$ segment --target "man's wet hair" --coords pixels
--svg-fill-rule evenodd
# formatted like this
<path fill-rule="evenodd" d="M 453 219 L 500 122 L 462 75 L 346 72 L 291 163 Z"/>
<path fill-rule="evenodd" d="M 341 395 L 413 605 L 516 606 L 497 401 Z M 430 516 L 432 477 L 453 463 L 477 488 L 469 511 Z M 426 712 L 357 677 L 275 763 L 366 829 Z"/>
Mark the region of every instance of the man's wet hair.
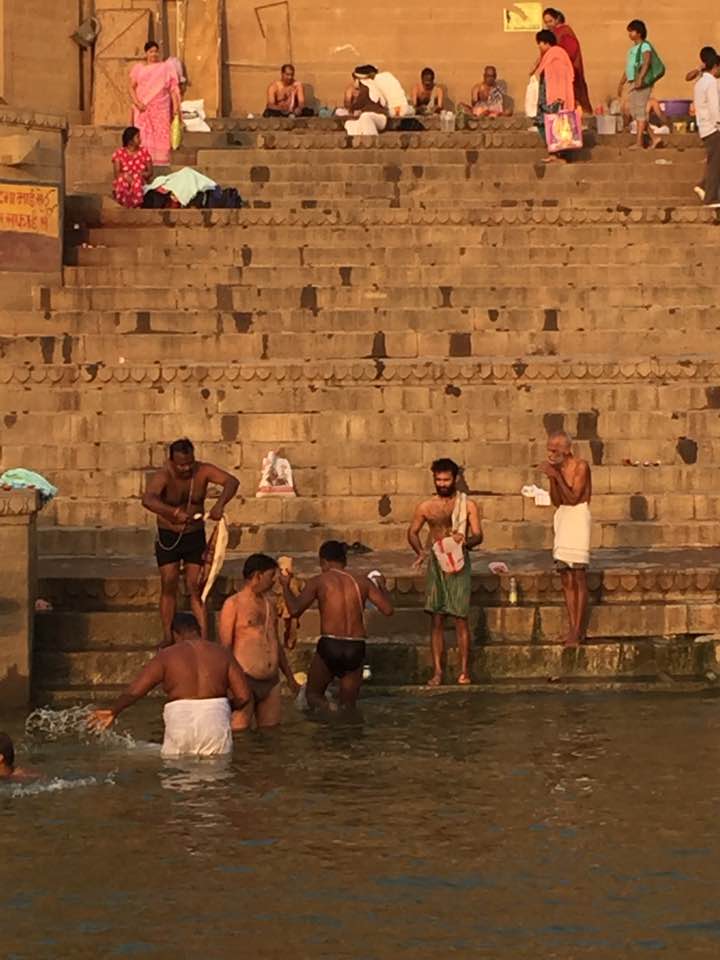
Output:
<path fill-rule="evenodd" d="M 175 454 L 194 455 L 194 447 L 189 438 L 183 437 L 171 443 L 169 447 L 169 456 L 172 460 Z"/>
<path fill-rule="evenodd" d="M 171 632 L 179 636 L 190 634 L 194 634 L 201 635 L 201 631 L 200 626 L 196 618 L 192 613 L 186 612 L 179 612 L 174 615 L 171 625 Z"/>
<path fill-rule="evenodd" d="M 435 78 L 435 73 L 433 69 L 429 67 L 425 67 L 421 72 L 421 78 L 430 77 L 434 80 Z"/>
<path fill-rule="evenodd" d="M 15 761 L 15 752 L 13 742 L 9 735 L 3 732 L 0 732 L 0 754 L 3 758 L 4 765 L 11 769 L 14 767 Z"/>
<path fill-rule="evenodd" d="M 458 476 L 461 468 L 451 458 L 437 458 L 431 465 L 431 473 L 435 474 L 450 472 L 455 480 Z"/>
<path fill-rule="evenodd" d="M 573 438 L 567 431 L 561 430 L 553 430 L 548 436 L 548 442 L 556 438 L 563 438 L 570 447 L 573 442 Z"/>
<path fill-rule="evenodd" d="M 286 71 L 286 70 L 290 70 L 295 71 L 295 66 L 291 63 L 286 63 L 282 64 L 280 72 L 282 73 Z"/>
<path fill-rule="evenodd" d="M 123 147 L 127 147 L 129 145 L 136 135 L 140 133 L 139 129 L 134 126 L 130 126 L 125 128 L 122 134 L 122 143 Z"/>
<path fill-rule="evenodd" d="M 319 552 L 319 558 L 327 562 L 339 563 L 345 565 L 347 562 L 347 548 L 345 543 L 335 540 L 328 540 L 321 545 Z"/>
<path fill-rule="evenodd" d="M 647 28 L 645 23 L 642 20 L 636 19 L 629 22 L 627 26 L 627 30 L 628 32 L 632 31 L 637 33 L 641 36 L 642 40 L 647 40 Z"/>
<path fill-rule="evenodd" d="M 551 46 L 557 45 L 557 39 L 555 35 L 551 30 L 543 29 L 536 34 L 536 43 L 546 43 Z"/>
<path fill-rule="evenodd" d="M 263 553 L 256 553 L 249 556 L 246 560 L 243 567 L 243 576 L 245 580 L 250 580 L 255 573 L 263 573 L 277 569 L 278 565 L 277 561 L 273 558 Z"/>

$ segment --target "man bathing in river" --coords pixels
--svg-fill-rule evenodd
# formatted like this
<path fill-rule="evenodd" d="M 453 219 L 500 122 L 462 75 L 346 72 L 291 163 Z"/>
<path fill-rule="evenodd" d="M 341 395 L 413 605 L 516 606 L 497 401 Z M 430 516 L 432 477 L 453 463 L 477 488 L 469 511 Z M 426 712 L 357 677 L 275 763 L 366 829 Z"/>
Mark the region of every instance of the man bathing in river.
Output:
<path fill-rule="evenodd" d="M 237 480 L 225 471 L 211 464 L 195 461 L 193 445 L 189 439 L 183 438 L 172 443 L 169 448 L 169 456 L 164 466 L 151 477 L 142 500 L 143 506 L 159 518 L 155 550 L 161 581 L 160 611 L 163 633 L 163 646 L 171 642 L 171 624 L 175 613 L 181 561 L 192 610 L 200 625 L 203 638 L 207 635 L 206 610 L 200 599 L 201 589 L 199 581 L 206 544 L 204 522 L 204 505 L 209 483 L 223 487 L 221 493 L 209 514 L 210 519 L 218 521 L 223 515 L 225 506 L 235 495 L 239 485 Z"/>
<path fill-rule="evenodd" d="M 437 686 L 443 683 L 445 652 L 444 624 L 446 615 L 454 618 L 460 662 L 459 684 L 471 684 L 469 661 L 470 651 L 469 615 L 471 588 L 471 565 L 469 551 L 482 542 L 483 536 L 478 506 L 457 489 L 458 465 L 450 459 L 442 458 L 433 462 L 431 467 L 437 495 L 418 504 L 408 531 L 408 541 L 416 555 L 415 567 L 419 569 L 428 561 L 425 609 L 432 616 L 431 643 L 433 674 L 428 685 Z M 420 534 L 426 523 L 428 527 L 427 547 L 422 545 Z"/>
<path fill-rule="evenodd" d="M 573 455 L 571 437 L 563 431 L 549 435 L 547 451 L 548 460 L 540 467 L 549 480 L 551 501 L 557 509 L 554 518 L 554 538 L 553 557 L 560 573 L 568 617 L 568 631 L 562 640 L 565 646 L 574 647 L 584 641 L 588 603 L 587 570 L 589 562 L 591 527 L 590 503 L 592 490 L 590 465 Z"/>
<path fill-rule="evenodd" d="M 15 750 L 13 742 L 10 736 L 6 733 L 0 732 L 0 782 L 5 781 L 22 781 L 33 780 L 37 778 L 38 774 L 32 771 L 17 767 L 15 763 Z"/>
<path fill-rule="evenodd" d="M 244 672 L 251 694 L 250 702 L 232 715 L 232 729 L 243 730 L 251 728 L 254 718 L 257 728 L 279 725 L 281 714 L 281 701 L 279 671 L 283 673 L 294 695 L 300 692 L 288 662 L 286 652 L 278 637 L 278 618 L 274 597 L 269 596 L 275 582 L 278 565 L 274 559 L 264 554 L 252 554 L 246 561 L 243 568 L 244 586 L 225 601 L 219 618 L 219 637 L 221 645 L 231 650 Z"/>
<path fill-rule="evenodd" d="M 292 617 L 300 617 L 316 600 L 319 608 L 321 634 L 309 670 L 307 684 L 307 702 L 311 709 L 326 707 L 325 691 L 334 678 L 339 678 L 339 703 L 341 707 L 354 707 L 362 684 L 366 647 L 366 632 L 364 620 L 364 606 L 368 599 L 385 616 L 393 615 L 393 607 L 382 576 L 373 581 L 366 577 L 357 578 L 346 571 L 347 557 L 345 544 L 333 540 L 323 543 L 319 552 L 321 574 L 309 580 L 300 594 L 295 597 L 290 588 L 290 570 L 281 571 L 281 582 L 286 605 Z"/>
<path fill-rule="evenodd" d="M 162 757 L 223 755 L 232 752 L 230 695 L 235 710 L 241 710 L 249 702 L 251 694 L 243 671 L 230 651 L 201 637 L 199 624 L 193 614 L 179 613 L 174 616 L 171 627 L 173 645 L 160 650 L 109 708 L 95 710 L 88 724 L 99 730 L 107 729 L 121 712 L 161 684 L 168 698 L 163 713 L 165 728 Z"/>

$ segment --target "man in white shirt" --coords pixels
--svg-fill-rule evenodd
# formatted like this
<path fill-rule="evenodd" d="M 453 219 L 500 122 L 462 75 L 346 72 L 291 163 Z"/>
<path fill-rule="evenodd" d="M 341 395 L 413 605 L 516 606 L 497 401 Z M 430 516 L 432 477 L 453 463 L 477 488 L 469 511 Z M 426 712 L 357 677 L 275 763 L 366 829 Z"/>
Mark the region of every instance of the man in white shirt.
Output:
<path fill-rule="evenodd" d="M 720 207 L 720 88 L 718 84 L 720 73 L 720 58 L 712 48 L 706 47 L 701 52 L 703 70 L 694 87 L 694 102 L 696 119 L 700 136 L 706 151 L 706 168 L 703 181 L 693 189 L 705 204 L 712 207 Z"/>

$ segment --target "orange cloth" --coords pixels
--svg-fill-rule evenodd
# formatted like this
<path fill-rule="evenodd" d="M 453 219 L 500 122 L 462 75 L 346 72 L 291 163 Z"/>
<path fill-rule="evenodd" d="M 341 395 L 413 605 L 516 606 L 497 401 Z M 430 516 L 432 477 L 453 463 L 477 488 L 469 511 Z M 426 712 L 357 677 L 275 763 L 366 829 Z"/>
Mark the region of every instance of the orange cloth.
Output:
<path fill-rule="evenodd" d="M 575 110 L 574 77 L 574 70 L 570 59 L 565 49 L 559 46 L 549 48 L 543 56 L 537 73 L 544 73 L 546 97 L 546 102 L 548 106 L 559 100 L 562 101 L 562 110 Z"/>

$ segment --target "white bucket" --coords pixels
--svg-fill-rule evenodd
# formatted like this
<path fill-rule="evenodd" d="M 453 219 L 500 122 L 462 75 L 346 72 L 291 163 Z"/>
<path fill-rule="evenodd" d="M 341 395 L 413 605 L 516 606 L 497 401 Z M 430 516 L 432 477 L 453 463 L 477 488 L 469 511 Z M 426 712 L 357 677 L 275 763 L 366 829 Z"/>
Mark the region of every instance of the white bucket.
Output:
<path fill-rule="evenodd" d="M 617 118 L 613 115 L 596 115 L 597 130 L 598 134 L 603 136 L 614 135 L 617 131 Z"/>

